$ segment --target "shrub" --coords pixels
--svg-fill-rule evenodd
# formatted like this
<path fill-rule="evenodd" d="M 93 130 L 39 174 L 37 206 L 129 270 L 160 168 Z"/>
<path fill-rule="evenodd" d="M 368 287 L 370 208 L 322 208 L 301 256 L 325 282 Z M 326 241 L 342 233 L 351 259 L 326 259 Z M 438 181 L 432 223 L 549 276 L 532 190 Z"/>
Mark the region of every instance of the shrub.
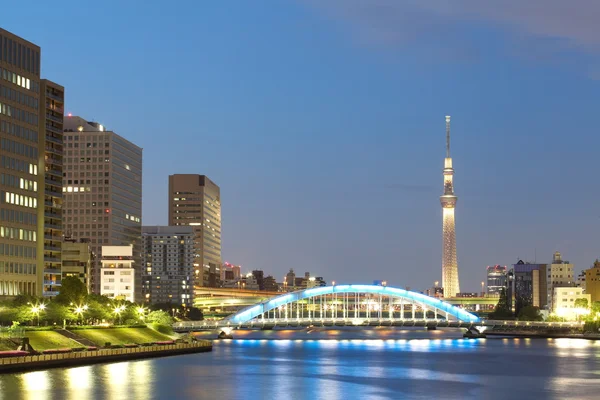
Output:
<path fill-rule="evenodd" d="M 135 348 L 139 347 L 139 345 L 134 343 L 130 344 L 125 344 L 124 347 L 127 348 Z"/>
<path fill-rule="evenodd" d="M 105 342 L 104 347 L 110 348 L 111 346 L 111 342 Z"/>
<path fill-rule="evenodd" d="M 76 347 L 71 349 L 73 350 L 71 351 L 76 352 L 81 352 L 86 350 L 86 348 L 84 347 Z"/>

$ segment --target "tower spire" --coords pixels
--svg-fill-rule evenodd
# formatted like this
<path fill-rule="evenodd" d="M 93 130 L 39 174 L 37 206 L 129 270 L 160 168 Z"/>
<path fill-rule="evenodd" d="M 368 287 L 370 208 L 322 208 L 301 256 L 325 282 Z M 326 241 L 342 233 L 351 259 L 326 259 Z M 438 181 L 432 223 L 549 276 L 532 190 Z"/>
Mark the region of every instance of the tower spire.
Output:
<path fill-rule="evenodd" d="M 450 158 L 450 122 L 451 116 L 446 116 L 446 158 Z"/>

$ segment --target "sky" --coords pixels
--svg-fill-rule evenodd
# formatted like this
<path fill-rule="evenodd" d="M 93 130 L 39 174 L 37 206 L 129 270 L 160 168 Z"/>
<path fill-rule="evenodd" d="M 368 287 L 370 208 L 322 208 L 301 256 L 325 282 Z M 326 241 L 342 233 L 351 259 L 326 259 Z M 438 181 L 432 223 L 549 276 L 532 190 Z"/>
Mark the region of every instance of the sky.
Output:
<path fill-rule="evenodd" d="M 576 271 L 589 267 L 600 254 L 599 164 L 600 48 L 600 3 L 595 0 L 505 0 L 500 4 L 475 0 L 358 0 L 154 1 L 116 1 L 88 2 L 60 1 L 27 3 L 11 2 L 2 6 L 0 26 L 42 47 L 42 76 L 66 86 L 66 111 L 101 123 L 143 148 L 143 225 L 166 225 L 168 174 L 182 173 L 206 174 L 221 187 L 223 260 L 242 265 L 242 270 L 261 269 L 281 280 L 289 268 L 341 283 L 366 283 L 386 279 L 389 285 L 425 290 L 441 279 L 441 217 L 442 171 L 445 152 L 445 115 L 452 115 L 452 153 L 455 171 L 457 245 L 461 291 L 478 291 L 487 265 L 509 265 L 519 260 L 549 262 L 555 250 L 575 264 Z"/>

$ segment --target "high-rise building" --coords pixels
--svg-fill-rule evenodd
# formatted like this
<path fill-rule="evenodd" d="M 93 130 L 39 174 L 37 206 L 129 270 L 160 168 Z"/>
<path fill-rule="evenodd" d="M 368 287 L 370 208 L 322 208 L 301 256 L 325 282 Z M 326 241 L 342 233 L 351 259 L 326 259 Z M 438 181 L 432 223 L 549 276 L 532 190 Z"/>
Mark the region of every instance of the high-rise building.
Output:
<path fill-rule="evenodd" d="M 487 266 L 487 292 L 488 296 L 493 297 L 499 297 L 502 290 L 506 288 L 507 280 L 507 266 L 493 265 L 495 266 Z"/>
<path fill-rule="evenodd" d="M 43 296 L 48 297 L 55 296 L 60 291 L 61 277 L 61 251 L 63 236 L 62 216 L 63 158 L 64 153 L 63 144 L 64 87 L 43 78 L 40 87 L 40 104 L 41 108 L 39 122 L 40 137 L 45 140 L 44 153 L 44 192 L 43 207 L 39 207 L 38 214 L 38 219 L 44 221 L 43 244 L 44 273 L 43 284 Z"/>
<path fill-rule="evenodd" d="M 585 279 L 586 285 L 586 293 L 590 294 L 592 302 L 600 301 L 600 260 L 596 259 L 592 267 L 585 271 L 586 275 Z"/>
<path fill-rule="evenodd" d="M 136 285 L 135 281 L 135 277 L 133 253 L 133 245 L 127 246 L 102 246 L 101 252 L 102 256 L 101 260 L 100 289 L 100 294 L 108 297 L 112 299 L 134 302 L 135 298 L 134 289 Z"/>
<path fill-rule="evenodd" d="M 455 196 L 453 186 L 453 179 L 454 171 L 450 154 L 450 116 L 446 116 L 446 155 L 443 172 L 444 180 L 444 193 L 440 198 L 443 214 L 443 230 L 442 267 L 442 285 L 445 297 L 453 297 L 460 292 L 456 246 L 455 219 L 454 211 L 457 200 L 457 196 Z"/>
<path fill-rule="evenodd" d="M 546 305 L 549 310 L 555 310 L 553 297 L 554 295 L 554 289 L 558 287 L 575 287 L 574 265 L 562 259 L 560 252 L 554 252 L 552 263 L 548 266 L 547 273 L 547 298 Z"/>
<path fill-rule="evenodd" d="M 97 261 L 102 259 L 102 246 L 124 246 L 133 245 L 133 256 L 138 287 L 135 288 L 135 300 L 141 302 L 141 235 L 142 213 L 142 149 L 114 132 L 95 122 L 89 122 L 80 117 L 69 116 L 64 119 L 64 141 L 66 150 L 64 166 L 65 174 L 63 190 L 63 227 L 67 235 L 77 239 L 88 238 Z M 90 276 L 92 292 L 100 294 L 100 278 L 98 261 L 92 267 Z"/>
<path fill-rule="evenodd" d="M 93 254 L 87 240 L 83 240 L 77 241 L 66 237 L 64 243 L 62 243 L 61 254 L 61 280 L 67 277 L 73 276 L 78 278 L 85 284 L 88 291 L 90 290 L 89 283 L 89 277 L 88 275 L 93 261 L 92 256 Z"/>
<path fill-rule="evenodd" d="M 160 304 L 171 303 L 188 307 L 193 306 L 193 287 L 192 282 L 194 271 L 194 240 L 195 236 L 193 228 L 189 226 L 144 226 L 142 230 L 143 254 L 143 277 L 142 291 L 144 302 L 151 304 Z"/>
<path fill-rule="evenodd" d="M 0 295 L 14 296 L 21 294 L 41 295 L 43 284 L 44 252 L 44 178 L 45 132 L 40 133 L 39 121 L 46 108 L 40 100 L 40 47 L 0 28 L 0 165 L 2 169 L 0 176 Z"/>
<path fill-rule="evenodd" d="M 517 315 L 523 307 L 530 306 L 534 306 L 541 309 L 547 307 L 547 264 L 540 264 L 526 263 L 521 260 L 518 263 L 513 265 L 511 280 L 513 286 L 510 291 L 511 299 L 511 304 L 514 299 L 514 310 Z"/>
<path fill-rule="evenodd" d="M 168 200 L 169 214 L 169 225 L 174 226 L 188 225 L 194 227 L 195 237 L 194 286 L 220 287 L 220 269 L 222 265 L 221 252 L 221 209 L 220 188 L 206 176 L 191 174 L 176 174 L 169 176 L 169 196 Z"/>

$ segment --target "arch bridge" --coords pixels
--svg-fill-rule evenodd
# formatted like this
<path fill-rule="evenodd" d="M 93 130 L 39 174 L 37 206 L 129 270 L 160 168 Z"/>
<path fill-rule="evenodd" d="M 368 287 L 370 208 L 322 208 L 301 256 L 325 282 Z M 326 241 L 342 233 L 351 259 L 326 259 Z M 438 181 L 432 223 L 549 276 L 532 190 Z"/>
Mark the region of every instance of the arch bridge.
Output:
<path fill-rule="evenodd" d="M 471 328 L 480 323 L 479 317 L 441 300 L 418 293 L 394 287 L 354 284 L 317 287 L 283 294 L 248 307 L 219 321 L 182 322 L 174 324 L 174 329 L 178 331 L 207 330 L 217 330 L 226 335 L 230 335 L 233 329 L 246 328 L 262 328 L 316 326 L 412 326 L 441 327 L 462 327 Z"/>

